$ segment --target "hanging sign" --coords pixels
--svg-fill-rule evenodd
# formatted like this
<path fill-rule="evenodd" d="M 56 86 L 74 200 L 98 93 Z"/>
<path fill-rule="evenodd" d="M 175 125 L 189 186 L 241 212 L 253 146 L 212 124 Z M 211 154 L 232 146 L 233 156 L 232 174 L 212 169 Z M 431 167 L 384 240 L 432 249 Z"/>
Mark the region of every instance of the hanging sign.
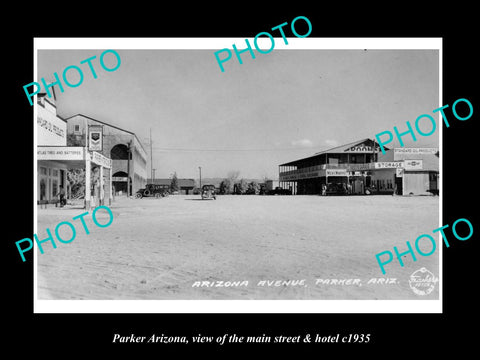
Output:
<path fill-rule="evenodd" d="M 103 126 L 95 125 L 91 125 L 88 129 L 88 147 L 89 151 L 102 151 L 103 149 Z"/>
<path fill-rule="evenodd" d="M 92 152 L 91 157 L 91 161 L 96 164 L 102 166 L 106 168 L 111 168 L 112 163 L 111 159 L 108 158 L 99 153 L 95 152 Z"/>

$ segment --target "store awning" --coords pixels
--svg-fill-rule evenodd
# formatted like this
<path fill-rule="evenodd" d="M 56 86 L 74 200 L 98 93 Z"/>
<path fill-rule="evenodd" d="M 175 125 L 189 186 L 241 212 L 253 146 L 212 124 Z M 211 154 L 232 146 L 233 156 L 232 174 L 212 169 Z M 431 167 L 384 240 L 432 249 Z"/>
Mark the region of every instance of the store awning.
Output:
<path fill-rule="evenodd" d="M 79 168 L 84 167 L 88 156 L 92 163 L 111 169 L 112 165 L 112 160 L 97 152 L 93 151 L 91 154 L 85 151 L 85 147 L 61 146 L 37 146 L 37 161 L 46 161 L 66 165 L 70 168 Z"/>
<path fill-rule="evenodd" d="M 81 168 L 85 167 L 85 151 L 84 147 L 53 146 L 37 146 L 37 161 L 52 163 L 52 165 L 59 165 L 68 166 L 68 168 Z"/>

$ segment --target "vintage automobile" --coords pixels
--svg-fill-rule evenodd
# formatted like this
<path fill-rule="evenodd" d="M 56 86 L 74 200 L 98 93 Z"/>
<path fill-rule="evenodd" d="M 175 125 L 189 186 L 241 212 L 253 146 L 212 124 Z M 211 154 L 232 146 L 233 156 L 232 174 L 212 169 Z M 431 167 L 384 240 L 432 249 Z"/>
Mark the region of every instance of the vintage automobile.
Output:
<path fill-rule="evenodd" d="M 144 197 L 153 197 L 157 198 L 164 197 L 169 195 L 169 186 L 167 185 L 147 184 L 145 188 L 140 189 L 136 192 L 135 197 L 136 199 L 140 199 Z"/>
<path fill-rule="evenodd" d="M 284 189 L 281 187 L 276 187 L 275 189 L 269 190 L 265 193 L 268 195 L 291 195 L 292 193 L 290 189 Z"/>
<path fill-rule="evenodd" d="M 344 183 L 328 183 L 327 186 L 326 191 L 326 195 L 347 195 L 348 193 L 347 185 Z"/>
<path fill-rule="evenodd" d="M 212 199 L 216 200 L 216 196 L 215 187 L 214 185 L 207 185 L 207 184 L 202 186 L 201 197 L 203 199 Z"/>

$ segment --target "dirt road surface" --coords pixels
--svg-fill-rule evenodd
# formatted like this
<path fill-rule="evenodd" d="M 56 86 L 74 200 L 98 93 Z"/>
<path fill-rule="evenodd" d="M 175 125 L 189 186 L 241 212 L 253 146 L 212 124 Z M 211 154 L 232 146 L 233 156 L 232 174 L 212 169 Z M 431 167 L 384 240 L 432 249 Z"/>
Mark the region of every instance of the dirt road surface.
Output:
<path fill-rule="evenodd" d="M 439 276 L 438 236 L 436 253 L 427 257 L 418 256 L 415 263 L 410 255 L 402 257 L 406 266 L 402 267 L 396 259 L 386 266 L 386 275 L 382 274 L 374 255 L 397 246 L 400 251 L 407 251 L 406 240 L 414 244 L 417 237 L 439 227 L 439 197 L 356 196 L 346 197 L 294 196 L 218 196 L 216 200 L 200 200 L 198 196 L 178 195 L 160 199 L 149 198 L 139 199 L 116 198 L 110 207 L 114 215 L 113 224 L 103 229 L 94 224 L 90 214 L 84 217 L 90 234 L 86 234 L 79 220 L 71 219 L 86 211 L 80 208 L 58 208 L 38 209 L 37 232 L 41 240 L 46 237 L 46 228 L 53 230 L 60 221 L 71 221 L 78 231 L 75 240 L 68 244 L 58 242 L 55 250 L 49 242 L 44 244 L 44 254 L 37 253 L 38 299 L 209 299 L 349 299 L 397 299 L 439 299 L 438 284 L 429 295 L 419 296 L 413 292 L 408 281 L 411 274 L 422 267 Z M 97 213 L 100 224 L 108 222 L 108 214 L 102 210 Z M 66 226 L 60 234 L 68 240 L 71 234 Z M 422 244 L 425 252 L 432 248 L 427 242 Z"/>

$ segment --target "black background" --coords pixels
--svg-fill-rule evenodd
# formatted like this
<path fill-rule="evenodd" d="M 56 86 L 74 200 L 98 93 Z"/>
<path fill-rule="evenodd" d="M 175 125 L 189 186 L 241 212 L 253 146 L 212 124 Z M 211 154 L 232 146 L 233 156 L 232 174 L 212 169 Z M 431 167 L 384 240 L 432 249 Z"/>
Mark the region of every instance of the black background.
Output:
<path fill-rule="evenodd" d="M 302 7 L 289 4 L 272 6 L 266 11 L 260 11 L 258 5 L 245 3 L 219 3 L 215 5 L 193 7 L 185 3 L 178 9 L 143 3 L 134 4 L 112 3 L 102 9 L 98 4 L 76 3 L 68 6 L 49 2 L 10 11 L 13 22 L 2 24 L 4 36 L 3 67 L 8 81 L 3 86 L 3 134 L 5 138 L 2 194 L 4 238 L 2 242 L 6 285 L 2 289 L 6 319 L 2 322 L 7 334 L 4 340 L 7 347 L 22 353 L 29 350 L 55 358 L 76 355 L 94 356 L 105 350 L 110 355 L 122 355 L 131 350 L 136 356 L 148 352 L 159 357 L 192 349 L 197 354 L 247 350 L 255 353 L 260 349 L 284 353 L 289 350 L 298 355 L 309 350 L 318 356 L 349 350 L 356 354 L 364 352 L 386 356 L 397 353 L 405 356 L 432 355 L 447 348 L 457 349 L 464 353 L 475 344 L 475 325 L 477 274 L 475 265 L 479 238 L 478 215 L 473 205 L 478 199 L 478 143 L 476 129 L 480 111 L 478 99 L 478 36 L 474 36 L 474 30 L 478 23 L 473 6 L 457 2 L 425 8 L 404 2 L 384 3 L 380 6 L 362 3 L 327 6 L 321 3 Z M 33 314 L 33 255 L 27 255 L 27 262 L 22 263 L 14 242 L 33 235 L 33 128 L 32 124 L 33 110 L 26 99 L 22 86 L 33 81 L 33 37 L 249 37 L 301 15 L 311 20 L 313 30 L 309 37 L 443 37 L 443 104 L 451 104 L 459 98 L 467 98 L 474 105 L 473 117 L 464 122 L 454 119 L 450 109 L 446 111 L 451 126 L 443 131 L 443 224 L 451 224 L 459 218 L 468 218 L 474 225 L 474 235 L 467 241 L 450 240 L 450 248 L 443 248 L 444 276 L 444 301 L 443 314 L 138 314 Z M 167 334 L 174 336 L 218 336 L 235 333 L 240 336 L 282 335 L 370 333 L 371 341 L 367 344 L 226 344 L 222 346 L 211 344 L 112 344 L 113 333 L 144 336 Z M 445 231 L 452 240 L 451 230 Z"/>

